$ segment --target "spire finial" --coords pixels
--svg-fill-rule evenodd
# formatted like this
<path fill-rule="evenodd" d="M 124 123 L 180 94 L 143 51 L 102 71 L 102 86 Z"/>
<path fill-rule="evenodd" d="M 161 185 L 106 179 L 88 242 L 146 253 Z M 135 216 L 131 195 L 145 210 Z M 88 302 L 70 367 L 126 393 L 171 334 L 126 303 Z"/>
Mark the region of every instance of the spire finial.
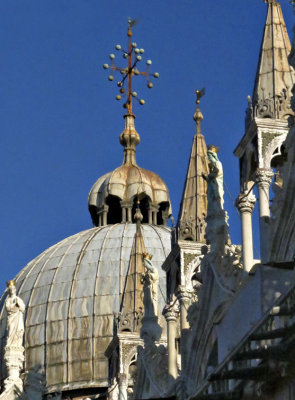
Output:
<path fill-rule="evenodd" d="M 128 49 L 126 50 L 122 49 L 121 45 L 117 44 L 115 47 L 117 51 L 121 51 L 125 60 L 126 58 L 129 64 L 125 67 L 117 67 L 114 62 L 115 58 L 115 54 L 110 54 L 111 65 L 106 64 L 102 65 L 104 69 L 110 69 L 114 72 L 119 71 L 122 76 L 121 80 L 116 84 L 120 89 L 120 93 L 116 97 L 117 100 L 121 100 L 123 96 L 127 97 L 126 101 L 122 106 L 127 109 L 127 115 L 133 115 L 132 108 L 132 101 L 134 97 L 141 105 L 145 104 L 145 99 L 138 99 L 137 92 L 132 90 L 133 77 L 139 75 L 143 75 L 147 82 L 147 86 L 150 90 L 154 84 L 150 81 L 150 77 L 158 78 L 160 74 L 156 72 L 152 74 L 149 71 L 152 62 L 149 58 L 146 62 L 146 67 L 145 71 L 139 71 L 137 65 L 142 59 L 142 54 L 144 53 L 144 49 L 138 47 L 136 43 L 131 40 L 133 34 L 131 28 L 136 24 L 136 20 L 132 20 L 129 17 L 128 22 L 128 29 L 127 33 L 128 39 Z M 114 77 L 111 73 L 108 78 L 110 81 L 114 81 Z M 127 88 L 125 91 L 124 85 L 127 80 Z"/>
<path fill-rule="evenodd" d="M 274 4 L 278 3 L 277 0 L 264 0 L 265 3 L 272 4 L 273 3 Z"/>
<path fill-rule="evenodd" d="M 197 99 L 196 101 L 197 107 L 196 111 L 194 115 L 194 120 L 196 121 L 197 127 L 197 134 L 201 134 L 201 121 L 203 120 L 203 116 L 199 107 L 200 101 L 200 100 L 205 94 L 205 88 L 201 89 L 203 90 L 196 90 Z"/>

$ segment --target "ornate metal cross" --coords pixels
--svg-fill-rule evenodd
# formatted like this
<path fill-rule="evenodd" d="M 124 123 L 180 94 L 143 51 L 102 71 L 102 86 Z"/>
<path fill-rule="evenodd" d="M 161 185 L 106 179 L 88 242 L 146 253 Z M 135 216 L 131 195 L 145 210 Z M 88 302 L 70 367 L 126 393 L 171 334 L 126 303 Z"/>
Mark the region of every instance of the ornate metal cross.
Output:
<path fill-rule="evenodd" d="M 123 96 L 128 97 L 126 101 L 123 105 L 124 108 L 127 108 L 128 114 L 132 114 L 132 102 L 133 98 L 137 100 L 141 106 L 145 104 L 145 99 L 138 99 L 138 95 L 137 92 L 132 90 L 133 77 L 136 76 L 141 75 L 145 77 L 147 82 L 147 87 L 151 89 L 153 87 L 153 83 L 150 81 L 150 77 L 158 78 L 160 74 L 156 72 L 152 74 L 149 71 L 152 61 L 148 59 L 146 62 L 146 71 L 141 71 L 137 68 L 137 64 L 142 60 L 142 55 L 144 52 L 144 48 L 138 48 L 137 44 L 131 41 L 132 35 L 131 29 L 135 24 L 135 20 L 128 19 L 128 30 L 127 34 L 128 38 L 128 50 L 121 49 L 123 48 L 118 43 L 115 47 L 117 51 L 121 51 L 123 54 L 123 58 L 128 60 L 128 65 L 125 67 L 119 67 L 115 65 L 115 55 L 110 53 L 109 57 L 111 61 L 111 65 L 105 64 L 103 66 L 104 69 L 111 69 L 112 73 L 117 71 L 122 74 L 122 78 L 117 84 L 120 93 L 116 97 L 117 100 L 121 100 Z M 114 77 L 111 73 L 108 78 L 110 81 L 114 81 Z M 124 87 L 124 86 L 127 80 L 127 92 Z"/>

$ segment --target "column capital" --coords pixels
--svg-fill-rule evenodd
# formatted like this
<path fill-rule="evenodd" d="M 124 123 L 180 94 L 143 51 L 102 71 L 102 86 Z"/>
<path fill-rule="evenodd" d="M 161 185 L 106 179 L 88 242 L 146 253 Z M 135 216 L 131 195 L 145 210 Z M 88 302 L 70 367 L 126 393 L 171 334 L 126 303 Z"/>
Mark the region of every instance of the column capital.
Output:
<path fill-rule="evenodd" d="M 98 214 L 105 212 L 108 212 L 109 208 L 109 206 L 105 204 L 104 204 L 98 208 Z"/>
<path fill-rule="evenodd" d="M 246 213 L 244 212 L 252 213 L 255 205 L 256 199 L 255 195 L 251 193 L 251 194 L 246 195 L 246 194 L 241 193 L 236 200 L 236 202 L 235 204 L 238 209 L 240 213 Z"/>
<path fill-rule="evenodd" d="M 127 200 L 128 201 L 124 200 L 121 200 L 120 203 L 121 207 L 127 208 L 130 207 L 132 208 L 133 206 L 133 201 Z"/>
<path fill-rule="evenodd" d="M 187 289 L 184 285 L 179 285 L 177 289 L 177 297 L 179 301 L 187 302 L 187 303 L 191 302 L 192 296 L 192 291 Z"/>
<path fill-rule="evenodd" d="M 167 322 L 172 321 L 176 322 L 179 315 L 179 311 L 175 304 L 171 305 L 170 306 L 169 304 L 164 307 L 163 314 Z"/>
<path fill-rule="evenodd" d="M 157 203 L 151 203 L 149 207 L 150 210 L 156 212 L 158 212 L 160 207 Z"/>
<path fill-rule="evenodd" d="M 257 168 L 255 176 L 255 181 L 259 187 L 261 184 L 262 186 L 266 185 L 268 186 L 271 184 L 272 178 L 274 174 L 272 170 L 268 168 Z"/>

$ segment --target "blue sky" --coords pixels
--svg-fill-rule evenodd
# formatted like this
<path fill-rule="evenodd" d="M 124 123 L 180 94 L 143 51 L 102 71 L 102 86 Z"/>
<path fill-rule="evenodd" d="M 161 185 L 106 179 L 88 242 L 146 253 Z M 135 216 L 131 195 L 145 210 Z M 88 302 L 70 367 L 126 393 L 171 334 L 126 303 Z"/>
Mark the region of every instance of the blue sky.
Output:
<path fill-rule="evenodd" d="M 220 147 L 220 158 L 224 165 L 225 182 L 233 198 L 237 198 L 239 187 L 238 161 L 233 155 L 233 151 L 243 134 L 246 98 L 252 91 L 267 7 L 262 0 L 160 0 L 128 0 L 124 1 L 78 0 L 13 0 L 0 2 L 0 105 L 1 137 L 0 146 L 1 174 L 0 241 L 2 278 L 0 284 L 0 291 L 4 289 L 5 281 L 12 278 L 29 261 L 51 245 L 72 234 L 92 227 L 87 208 L 87 194 L 97 178 L 121 164 L 123 153 L 118 138 L 123 128 L 123 106 L 115 100 L 116 85 L 107 81 L 107 72 L 101 68 L 118 43 L 123 46 L 126 42 L 127 17 L 140 18 L 134 30 L 134 40 L 145 49 L 145 55 L 153 61 L 153 69 L 161 74 L 151 91 L 138 81 L 135 85 L 138 92 L 146 101 L 145 107 L 135 107 L 136 127 L 141 136 L 141 143 L 137 149 L 138 164 L 159 174 L 169 187 L 175 219 L 177 215 L 195 126 L 192 116 L 195 110 L 195 89 L 206 86 L 206 94 L 200 106 L 204 115 L 203 130 L 207 144 L 214 143 Z M 224 207 L 228 210 L 232 241 L 240 243 L 240 228 L 238 216 L 226 192 Z M 290 36 L 293 23 L 292 6 L 285 0 L 281 2 Z"/>

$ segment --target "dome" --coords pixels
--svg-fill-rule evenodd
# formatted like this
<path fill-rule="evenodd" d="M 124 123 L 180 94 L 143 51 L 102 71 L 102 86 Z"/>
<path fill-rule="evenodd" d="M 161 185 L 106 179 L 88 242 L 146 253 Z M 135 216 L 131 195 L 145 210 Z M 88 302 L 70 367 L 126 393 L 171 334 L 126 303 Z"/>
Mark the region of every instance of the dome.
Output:
<path fill-rule="evenodd" d="M 139 135 L 136 131 L 134 125 L 134 115 L 128 114 L 125 117 L 125 128 L 120 137 L 120 142 L 124 147 L 124 157 L 123 164 L 115 170 L 104 175 L 94 184 L 89 194 L 88 203 L 90 213 L 95 226 L 103 226 L 109 224 L 124 222 L 134 222 L 135 203 L 139 198 L 141 211 L 143 215 L 143 222 L 158 225 L 165 225 L 172 211 L 170 201 L 168 188 L 162 179 L 155 173 L 139 167 L 136 163 L 135 158 L 135 148 L 140 140 Z"/>
<path fill-rule="evenodd" d="M 99 178 L 92 188 L 89 194 L 89 209 L 95 208 L 100 209 L 107 203 L 111 196 L 117 197 L 120 201 L 126 203 L 131 202 L 132 205 L 138 194 L 144 194 L 149 198 L 152 205 L 165 205 L 165 209 L 168 205 L 169 214 L 171 214 L 169 193 L 166 185 L 163 181 L 157 174 L 139 167 L 136 165 L 127 165 L 123 164 L 123 165 Z"/>
<path fill-rule="evenodd" d="M 120 306 L 136 228 L 135 224 L 125 223 L 92 228 L 67 238 L 48 249 L 28 264 L 15 278 L 18 295 L 22 298 L 26 305 L 25 324 L 25 370 L 40 364 L 45 368 L 47 392 L 64 391 L 95 387 L 107 387 L 108 373 L 108 361 L 104 353 L 113 337 L 114 313 L 120 312 Z M 159 316 L 165 304 L 163 293 L 165 293 L 166 277 L 161 267 L 171 248 L 171 232 L 169 228 L 142 224 L 142 233 L 147 251 L 153 255 L 153 264 L 158 268 L 160 285 L 159 300 Z M 0 331 L 2 355 L 5 342 L 6 312 L 3 306 L 6 296 L 6 291 L 1 299 Z M 160 324 L 165 328 L 164 317 L 160 316 Z"/>

